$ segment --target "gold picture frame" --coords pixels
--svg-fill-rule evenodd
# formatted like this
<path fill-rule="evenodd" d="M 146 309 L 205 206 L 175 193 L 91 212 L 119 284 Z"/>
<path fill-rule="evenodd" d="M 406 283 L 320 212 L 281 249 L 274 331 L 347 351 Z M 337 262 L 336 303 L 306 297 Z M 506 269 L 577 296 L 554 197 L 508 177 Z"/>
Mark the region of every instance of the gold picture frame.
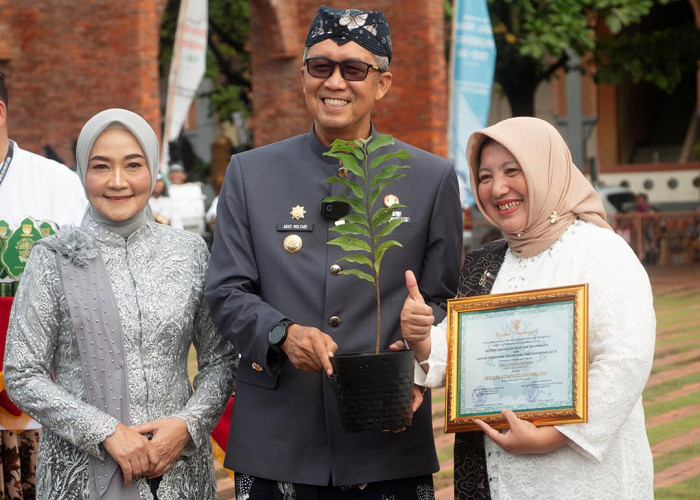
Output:
<path fill-rule="evenodd" d="M 510 408 L 521 418 L 532 422 L 537 426 L 587 422 L 588 336 L 588 284 L 575 285 L 519 292 L 449 299 L 447 311 L 448 343 L 445 432 L 464 432 L 481 430 L 473 420 L 479 418 L 496 429 L 507 428 L 507 423 L 501 413 L 501 408 Z"/>

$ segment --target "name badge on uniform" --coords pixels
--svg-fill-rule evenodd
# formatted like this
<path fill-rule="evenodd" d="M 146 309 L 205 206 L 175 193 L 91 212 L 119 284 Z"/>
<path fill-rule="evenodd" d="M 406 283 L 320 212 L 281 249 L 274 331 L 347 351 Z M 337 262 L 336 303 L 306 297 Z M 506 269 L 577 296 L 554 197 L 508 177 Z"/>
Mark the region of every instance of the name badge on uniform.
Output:
<path fill-rule="evenodd" d="M 309 232 L 313 231 L 314 223 L 281 223 L 276 225 L 276 230 L 279 232 Z"/>

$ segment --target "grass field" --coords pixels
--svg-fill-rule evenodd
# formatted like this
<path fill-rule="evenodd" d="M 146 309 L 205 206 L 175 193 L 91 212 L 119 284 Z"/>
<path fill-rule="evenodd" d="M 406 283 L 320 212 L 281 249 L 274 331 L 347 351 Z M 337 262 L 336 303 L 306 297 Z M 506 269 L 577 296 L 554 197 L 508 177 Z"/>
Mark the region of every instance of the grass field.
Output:
<path fill-rule="evenodd" d="M 644 394 L 644 398 L 648 435 L 654 458 L 655 474 L 655 498 L 661 500 L 684 499 L 700 499 L 700 291 L 692 290 L 657 294 L 655 298 L 655 306 L 657 317 L 657 339 L 655 359 L 650 379 Z"/>

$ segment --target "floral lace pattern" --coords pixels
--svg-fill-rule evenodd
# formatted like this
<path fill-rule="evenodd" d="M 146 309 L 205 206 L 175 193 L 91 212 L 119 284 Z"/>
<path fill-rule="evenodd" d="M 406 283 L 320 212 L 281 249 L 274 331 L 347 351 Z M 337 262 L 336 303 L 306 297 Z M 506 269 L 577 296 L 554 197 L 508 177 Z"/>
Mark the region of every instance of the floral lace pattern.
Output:
<path fill-rule="evenodd" d="M 485 436 L 489 482 L 493 499 L 537 498 L 542 499 L 561 499 L 622 498 L 640 500 L 653 499 L 653 464 L 645 429 L 641 394 L 649 375 L 653 356 L 656 323 L 649 280 L 641 264 L 628 245 L 617 234 L 578 219 L 549 249 L 529 258 L 519 258 L 509 249 L 493 286 L 492 294 L 584 283 L 589 283 L 589 326 L 588 423 L 556 426 L 571 440 L 571 445 L 543 455 L 513 455 L 504 451 Z"/>
<path fill-rule="evenodd" d="M 628 244 L 613 232 L 577 219 L 547 250 L 528 258 L 520 258 L 508 249 L 490 293 L 503 293 L 584 283 L 589 283 L 589 326 L 588 423 L 556 426 L 570 441 L 570 445 L 543 455 L 515 455 L 505 452 L 488 437 L 484 438 L 489 488 L 493 500 L 531 498 L 544 500 L 566 498 L 586 500 L 604 498 L 645 500 L 653 498 L 653 463 L 645 428 L 641 394 L 649 375 L 653 358 L 656 322 L 651 289 L 647 274 Z M 447 355 L 446 320 L 431 330 L 431 350 L 427 380 L 432 388 L 444 382 L 445 362 Z M 480 484 L 456 484 L 456 491 L 478 491 Z M 455 480 L 460 481 L 457 471 L 461 468 L 459 456 L 455 458 Z M 460 281 L 460 292 L 470 286 L 464 281 Z"/>
<path fill-rule="evenodd" d="M 149 221 L 126 240 L 87 220 L 80 230 L 54 237 L 54 246 L 60 250 L 61 257 L 77 264 L 90 256 L 90 244 L 101 252 L 117 302 L 122 328 L 129 385 L 130 417 L 132 425 L 168 416 L 184 419 L 192 439 L 172 469 L 163 476 L 158 492 L 159 500 L 190 498 L 216 499 L 217 495 L 209 436 L 231 394 L 238 358 L 234 348 L 219 335 L 211 320 L 202 292 L 209 255 L 204 241 L 197 236 Z M 12 399 L 43 426 L 37 466 L 37 499 L 88 499 L 88 454 L 102 458 L 105 452 L 100 443 L 115 430 L 117 420 L 86 403 L 76 341 L 53 252 L 42 246 L 35 246 L 19 289 L 10 321 L 5 362 L 5 380 Z M 187 360 L 192 343 L 196 349 L 199 372 L 191 385 L 188 377 Z M 138 478 L 141 499 L 152 499 L 148 481 Z"/>

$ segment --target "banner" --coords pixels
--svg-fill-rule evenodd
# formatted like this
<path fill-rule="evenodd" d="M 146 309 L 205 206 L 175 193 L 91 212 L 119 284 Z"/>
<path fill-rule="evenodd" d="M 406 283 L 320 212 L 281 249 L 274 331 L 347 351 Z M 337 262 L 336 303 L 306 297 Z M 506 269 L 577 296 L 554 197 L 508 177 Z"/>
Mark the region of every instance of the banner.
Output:
<path fill-rule="evenodd" d="M 496 55 L 496 50 L 486 0 L 455 0 L 453 15 L 453 33 L 451 67 L 451 84 L 449 150 L 450 158 L 454 160 L 460 186 L 460 194 L 463 207 L 471 205 L 474 199 L 469 184 L 469 174 L 466 159 L 466 144 L 471 133 L 487 125 Z"/>
<path fill-rule="evenodd" d="M 169 142 L 178 139 L 195 95 L 205 72 L 208 28 L 208 0 L 181 0 L 172 59 L 169 76 L 161 159 L 161 172 L 167 173 L 169 162 Z"/>

